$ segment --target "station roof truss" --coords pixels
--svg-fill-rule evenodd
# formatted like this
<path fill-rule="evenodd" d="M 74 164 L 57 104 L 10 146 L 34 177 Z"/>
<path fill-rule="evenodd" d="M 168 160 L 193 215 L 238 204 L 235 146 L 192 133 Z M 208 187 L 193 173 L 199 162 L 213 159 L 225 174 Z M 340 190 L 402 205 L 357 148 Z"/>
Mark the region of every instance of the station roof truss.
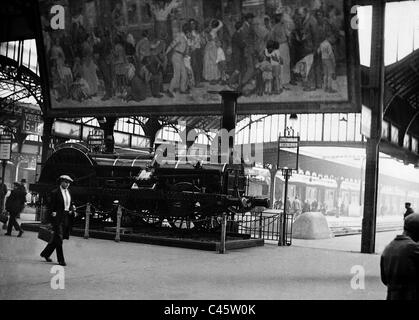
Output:
<path fill-rule="evenodd" d="M 27 67 L 18 63 L 19 62 L 3 55 L 0 55 L 0 111 L 4 111 L 4 109 L 26 98 L 33 97 L 38 105 L 42 105 L 42 96 L 40 80 L 38 75 Z"/>
<path fill-rule="evenodd" d="M 388 88 L 391 93 L 391 97 L 386 99 L 385 112 L 385 116 L 395 120 L 396 123 L 400 123 L 403 128 L 407 126 L 406 131 L 409 130 L 414 134 L 419 136 L 419 122 L 417 118 L 419 109 L 419 49 L 418 49 L 405 58 L 393 64 L 386 67 L 385 76 L 385 82 Z"/>
<path fill-rule="evenodd" d="M 384 78 L 385 83 L 384 88 L 383 119 L 398 129 L 398 144 L 382 139 L 380 146 L 382 151 L 395 157 L 417 165 L 419 162 L 419 157 L 417 152 L 408 150 L 403 147 L 405 135 L 408 134 L 417 139 L 419 138 L 419 48 L 401 60 L 385 67 Z M 363 104 L 369 107 L 369 75 L 370 68 L 361 65 L 362 97 Z"/>

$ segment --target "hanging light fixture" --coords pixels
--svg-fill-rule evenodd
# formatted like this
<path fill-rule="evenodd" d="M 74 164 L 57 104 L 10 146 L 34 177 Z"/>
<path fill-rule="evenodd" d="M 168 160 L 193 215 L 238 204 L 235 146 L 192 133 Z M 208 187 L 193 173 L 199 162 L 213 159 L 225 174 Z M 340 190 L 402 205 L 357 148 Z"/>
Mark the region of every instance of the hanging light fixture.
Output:
<path fill-rule="evenodd" d="M 345 115 L 344 114 L 340 120 L 342 122 L 347 122 L 348 121 Z"/>
<path fill-rule="evenodd" d="M 289 119 L 291 124 L 292 126 L 298 119 L 298 118 L 297 114 L 293 113 L 292 115 L 291 113 Z"/>
<path fill-rule="evenodd" d="M 298 118 L 297 114 L 293 113 L 294 114 L 290 114 L 289 121 L 289 126 L 288 124 L 285 130 L 285 135 L 294 135 L 294 126 L 296 123 L 298 119 Z"/>
<path fill-rule="evenodd" d="M 98 117 L 97 119 L 98 123 L 102 124 L 106 123 L 106 118 L 104 117 Z"/>

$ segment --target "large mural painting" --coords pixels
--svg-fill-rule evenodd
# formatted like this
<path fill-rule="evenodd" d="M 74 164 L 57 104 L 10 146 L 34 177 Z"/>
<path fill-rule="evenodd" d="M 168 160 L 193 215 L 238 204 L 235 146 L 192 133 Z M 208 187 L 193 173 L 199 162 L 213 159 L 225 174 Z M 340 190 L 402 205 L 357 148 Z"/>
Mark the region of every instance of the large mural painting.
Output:
<path fill-rule="evenodd" d="M 51 105 L 51 110 L 78 108 L 114 108 L 132 106 L 140 110 L 142 106 L 174 106 L 191 105 L 205 113 L 205 106 L 221 102 L 217 90 L 240 90 L 244 95 L 239 99 L 240 105 L 275 105 L 300 102 L 336 103 L 348 101 L 348 84 L 347 37 L 345 29 L 343 0 L 272 0 L 268 1 L 248 0 L 73 0 L 54 1 L 40 0 L 43 35 Z M 56 14 L 51 8 L 59 4 L 64 10 L 64 28 L 54 28 L 51 22 Z"/>

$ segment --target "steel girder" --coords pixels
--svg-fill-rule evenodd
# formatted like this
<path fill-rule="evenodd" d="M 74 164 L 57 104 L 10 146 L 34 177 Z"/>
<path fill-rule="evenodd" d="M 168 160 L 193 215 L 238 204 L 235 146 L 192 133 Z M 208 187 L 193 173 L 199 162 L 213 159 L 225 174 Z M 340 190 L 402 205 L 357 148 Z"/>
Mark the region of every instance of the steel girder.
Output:
<path fill-rule="evenodd" d="M 2 110 L 25 98 L 32 96 L 40 107 L 42 104 L 42 91 L 40 77 L 34 72 L 28 68 L 22 65 L 19 65 L 17 61 L 2 55 L 0 55 L 0 110 Z"/>

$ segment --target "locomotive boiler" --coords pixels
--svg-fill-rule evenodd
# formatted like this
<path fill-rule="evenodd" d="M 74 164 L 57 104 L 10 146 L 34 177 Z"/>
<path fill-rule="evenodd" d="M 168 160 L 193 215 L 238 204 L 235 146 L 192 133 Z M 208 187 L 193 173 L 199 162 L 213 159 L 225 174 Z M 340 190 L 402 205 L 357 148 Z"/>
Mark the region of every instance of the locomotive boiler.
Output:
<path fill-rule="evenodd" d="M 93 211 L 99 219 L 115 219 L 115 201 L 123 208 L 123 225 L 132 225 L 144 223 L 155 225 L 169 224 L 173 227 L 180 227 L 184 220 L 189 227 L 207 230 L 212 228 L 209 217 L 216 217 L 224 213 L 232 215 L 236 213 L 249 211 L 256 206 L 269 207 L 269 199 L 261 197 L 250 197 L 246 195 L 248 178 L 245 174 L 244 165 L 240 164 L 190 163 L 178 161 L 170 161 L 160 164 L 153 153 L 145 152 L 133 152 L 129 153 L 119 150 L 114 154 L 94 153 L 83 143 L 66 143 L 57 147 L 44 165 L 37 183 L 30 185 L 30 190 L 39 194 L 40 203 L 46 205 L 50 191 L 57 186 L 57 180 L 60 175 L 68 173 L 74 180 L 71 189 L 76 205 L 81 206 L 90 203 Z"/>

